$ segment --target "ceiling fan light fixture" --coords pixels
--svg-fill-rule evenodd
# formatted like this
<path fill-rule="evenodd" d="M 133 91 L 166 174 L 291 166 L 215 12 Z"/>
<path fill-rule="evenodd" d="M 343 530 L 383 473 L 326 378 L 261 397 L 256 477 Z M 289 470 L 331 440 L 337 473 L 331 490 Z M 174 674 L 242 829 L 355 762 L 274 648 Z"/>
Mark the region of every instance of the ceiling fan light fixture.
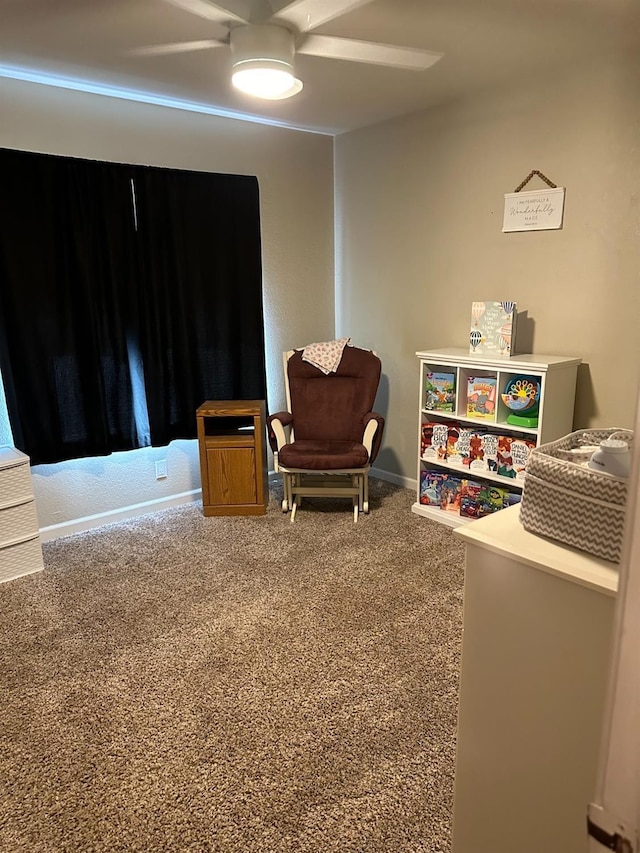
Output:
<path fill-rule="evenodd" d="M 294 76 L 293 62 L 295 50 L 294 36 L 290 31 L 282 27 L 269 25 L 248 25 L 233 29 L 230 33 L 230 42 L 233 68 L 232 77 L 233 86 L 243 92 L 263 99 L 276 100 L 287 98 L 297 94 L 303 87 L 302 82 Z"/>
<path fill-rule="evenodd" d="M 279 99 L 289 96 L 288 93 L 295 94 L 295 79 L 291 65 L 267 59 L 256 59 L 235 64 L 233 69 L 232 80 L 234 87 L 247 94 L 266 99 Z"/>

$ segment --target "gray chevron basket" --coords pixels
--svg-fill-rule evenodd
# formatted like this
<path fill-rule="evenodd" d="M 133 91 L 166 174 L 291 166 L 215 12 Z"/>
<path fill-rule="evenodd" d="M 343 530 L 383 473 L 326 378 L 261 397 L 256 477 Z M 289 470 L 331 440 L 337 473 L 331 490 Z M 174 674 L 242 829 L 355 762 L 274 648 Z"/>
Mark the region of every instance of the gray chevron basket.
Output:
<path fill-rule="evenodd" d="M 588 445 L 595 445 L 614 434 L 631 444 L 634 435 L 630 430 L 609 429 L 605 430 L 580 430 L 551 443 L 541 445 L 532 452 L 527 463 L 520 513 L 520 519 L 525 529 L 530 532 L 550 538 L 613 562 L 620 562 L 628 488 L 626 480 L 592 470 L 565 458 L 570 451 Z"/>

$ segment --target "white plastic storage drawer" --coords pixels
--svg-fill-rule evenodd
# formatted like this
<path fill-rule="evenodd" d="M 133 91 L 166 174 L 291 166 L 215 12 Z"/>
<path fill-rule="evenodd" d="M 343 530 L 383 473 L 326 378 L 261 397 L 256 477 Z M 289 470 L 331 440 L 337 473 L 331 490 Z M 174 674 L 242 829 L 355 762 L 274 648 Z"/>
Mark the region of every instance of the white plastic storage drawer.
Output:
<path fill-rule="evenodd" d="M 0 447 L 0 507 L 5 507 L 13 504 L 20 503 L 32 497 L 33 493 L 29 463 L 29 457 L 12 447 Z"/>
<path fill-rule="evenodd" d="M 30 540 L 1 548 L 0 549 L 0 582 L 6 581 L 43 570 L 42 551 L 39 536 Z"/>
<path fill-rule="evenodd" d="M 29 539 L 38 536 L 39 530 L 34 498 L 30 500 L 13 506 L 0 509 L 0 547 Z"/>

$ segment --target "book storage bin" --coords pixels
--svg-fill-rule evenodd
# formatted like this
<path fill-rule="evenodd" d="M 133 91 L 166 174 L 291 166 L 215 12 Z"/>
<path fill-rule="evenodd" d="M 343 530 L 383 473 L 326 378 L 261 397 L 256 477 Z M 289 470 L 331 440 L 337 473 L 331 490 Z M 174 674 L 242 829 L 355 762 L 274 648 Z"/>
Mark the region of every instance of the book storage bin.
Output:
<path fill-rule="evenodd" d="M 43 570 L 43 563 L 38 524 L 28 456 L 12 447 L 0 447 L 0 582 L 6 581 Z"/>
<path fill-rule="evenodd" d="M 563 452 L 585 445 L 597 445 L 619 429 L 579 430 L 548 444 L 542 445 L 532 452 L 527 468 L 520 511 L 520 519 L 523 526 L 529 532 L 552 539 L 612 562 L 620 562 L 625 520 L 628 486 L 626 480 L 593 470 L 562 458 Z"/>

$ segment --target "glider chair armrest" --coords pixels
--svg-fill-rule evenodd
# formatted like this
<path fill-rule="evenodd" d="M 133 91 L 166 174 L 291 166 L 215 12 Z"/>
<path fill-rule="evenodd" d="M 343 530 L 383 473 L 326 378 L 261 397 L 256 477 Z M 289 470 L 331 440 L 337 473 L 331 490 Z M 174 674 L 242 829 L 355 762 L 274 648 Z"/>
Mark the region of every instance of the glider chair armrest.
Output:
<path fill-rule="evenodd" d="M 267 421 L 268 438 L 272 451 L 275 453 L 283 446 L 288 443 L 288 438 L 284 427 L 290 427 L 293 422 L 293 417 L 291 413 L 283 411 L 268 416 Z"/>
<path fill-rule="evenodd" d="M 385 421 L 383 417 L 373 411 L 365 415 L 364 420 L 365 428 L 362 441 L 369 454 L 369 462 L 372 463 L 375 459 L 379 451 L 381 444 Z"/>

